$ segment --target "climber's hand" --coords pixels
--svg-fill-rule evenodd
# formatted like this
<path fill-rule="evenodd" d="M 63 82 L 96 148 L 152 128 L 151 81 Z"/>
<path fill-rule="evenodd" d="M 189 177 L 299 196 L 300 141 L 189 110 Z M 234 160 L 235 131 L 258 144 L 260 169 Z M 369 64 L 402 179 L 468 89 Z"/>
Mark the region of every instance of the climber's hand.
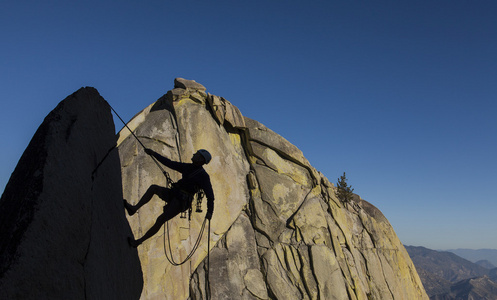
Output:
<path fill-rule="evenodd" d="M 208 219 L 210 221 L 212 217 L 212 212 L 210 211 L 209 210 L 206 214 L 206 219 Z"/>
<path fill-rule="evenodd" d="M 151 155 L 153 154 L 153 150 L 146 148 L 144 149 L 146 150 L 144 150 L 146 154 Z"/>

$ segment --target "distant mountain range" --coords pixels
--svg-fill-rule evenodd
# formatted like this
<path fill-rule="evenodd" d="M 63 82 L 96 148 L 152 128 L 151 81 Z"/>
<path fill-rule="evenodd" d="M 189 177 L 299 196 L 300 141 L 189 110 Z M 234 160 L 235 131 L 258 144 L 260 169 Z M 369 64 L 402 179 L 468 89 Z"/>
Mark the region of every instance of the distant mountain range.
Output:
<path fill-rule="evenodd" d="M 472 258 L 475 262 L 470 261 L 457 255 L 452 252 L 431 250 L 423 247 L 405 246 L 415 266 L 427 293 L 432 300 L 461 300 L 470 299 L 493 300 L 497 299 L 497 269 L 491 261 L 492 255 L 486 256 L 482 254 L 493 254 L 496 250 L 484 251 L 475 250 L 463 252 L 473 254 Z"/>
<path fill-rule="evenodd" d="M 492 269 L 496 267 L 489 261 L 487 260 L 478 260 L 480 261 L 476 261 L 475 263 L 487 269 Z"/>
<path fill-rule="evenodd" d="M 472 262 L 477 263 L 480 261 L 482 261 L 486 260 L 490 262 L 493 266 L 493 267 L 497 267 L 497 250 L 495 249 L 480 249 L 476 250 L 470 249 L 452 249 L 450 250 L 444 250 L 450 252 L 451 252 L 455 254 Z"/>

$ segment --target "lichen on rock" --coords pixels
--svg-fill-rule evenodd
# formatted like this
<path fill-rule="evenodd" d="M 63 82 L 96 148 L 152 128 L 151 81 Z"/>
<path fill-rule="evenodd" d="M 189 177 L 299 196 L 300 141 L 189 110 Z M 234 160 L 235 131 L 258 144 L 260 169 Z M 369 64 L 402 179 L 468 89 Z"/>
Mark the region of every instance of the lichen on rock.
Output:
<path fill-rule="evenodd" d="M 175 88 L 159 100 L 163 109 L 144 111 L 132 120 L 143 120 L 134 128 L 143 134 L 147 146 L 174 160 L 187 161 L 193 152 L 200 148 L 208 149 L 214 155 L 213 162 L 205 167 L 211 178 L 216 196 L 211 236 L 211 249 L 207 249 L 205 239 L 188 267 L 172 268 L 162 255 L 162 234 L 140 247 L 140 257 L 145 276 L 143 299 L 206 299 L 206 255 L 210 253 L 210 265 L 208 283 L 211 299 L 428 299 L 409 256 L 381 212 L 357 196 L 352 203 L 343 204 L 336 198 L 333 185 L 311 165 L 299 149 L 277 134 L 257 121 L 244 117 L 236 107 L 224 98 L 206 93 L 202 85 L 182 79 L 175 79 Z M 135 151 L 136 140 L 129 138 L 118 145 L 123 168 L 124 196 L 136 202 L 149 185 L 163 182 L 162 174 L 152 166 L 141 150 Z M 187 253 L 198 232 L 203 216 L 195 213 L 190 224 L 178 218 L 170 222 L 170 237 L 180 258 Z M 161 208 L 160 202 L 130 218 L 134 234 L 141 234 L 155 219 Z"/>
<path fill-rule="evenodd" d="M 172 89 L 138 113 L 116 137 L 108 104 L 91 88 L 82 89 L 66 99 L 47 117 L 23 155 L 0 201 L 0 237 L 9 242 L 0 244 L 0 296 L 11 299 L 138 299 L 428 299 L 415 268 L 389 222 L 376 207 L 355 195 L 350 203 L 342 203 L 336 198 L 334 185 L 311 165 L 300 150 L 278 134 L 257 121 L 244 117 L 237 107 L 224 98 L 207 93 L 204 86 L 194 81 L 176 78 Z M 128 247 L 126 236 L 143 236 L 163 211 L 164 202 L 156 197 L 134 215 L 125 217 L 122 198 L 134 205 L 152 184 L 166 186 L 166 177 L 144 151 L 142 145 L 175 161 L 188 162 L 197 149 L 207 149 L 214 158 L 205 168 L 211 179 L 215 195 L 214 214 L 209 226 L 210 234 L 202 236 L 197 250 L 186 263 L 178 267 L 168 262 L 164 252 L 170 241 L 172 259 L 182 261 L 191 252 L 204 221 L 206 201 L 202 202 L 203 213 L 192 213 L 191 220 L 175 217 L 158 233 L 136 249 Z M 178 172 L 165 168 L 174 182 L 181 178 Z"/>

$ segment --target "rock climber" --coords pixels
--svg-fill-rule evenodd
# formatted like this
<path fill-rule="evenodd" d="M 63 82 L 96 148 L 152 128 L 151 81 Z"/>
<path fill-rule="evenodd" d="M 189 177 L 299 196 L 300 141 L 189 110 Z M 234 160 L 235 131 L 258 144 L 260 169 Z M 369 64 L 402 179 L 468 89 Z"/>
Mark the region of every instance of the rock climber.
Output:
<path fill-rule="evenodd" d="M 145 148 L 145 153 L 152 156 L 164 165 L 181 173 L 182 177 L 179 181 L 174 184 L 172 188 L 167 188 L 156 185 L 151 185 L 137 204 L 133 206 L 124 199 L 124 206 L 130 217 L 134 214 L 144 205 L 149 202 L 154 195 L 156 195 L 166 202 L 163 213 L 158 217 L 154 225 L 140 238 L 135 240 L 132 236 L 128 238 L 129 245 L 136 248 L 146 240 L 156 234 L 160 229 L 164 223 L 180 213 L 189 209 L 195 195 L 201 188 L 204 192 L 207 199 L 207 209 L 206 218 L 210 221 L 212 217 L 214 206 L 214 195 L 209 176 L 202 166 L 208 164 L 212 158 L 210 153 L 206 150 L 202 149 L 197 151 L 192 158 L 192 163 L 183 163 L 173 161 L 157 153 L 150 149 Z"/>

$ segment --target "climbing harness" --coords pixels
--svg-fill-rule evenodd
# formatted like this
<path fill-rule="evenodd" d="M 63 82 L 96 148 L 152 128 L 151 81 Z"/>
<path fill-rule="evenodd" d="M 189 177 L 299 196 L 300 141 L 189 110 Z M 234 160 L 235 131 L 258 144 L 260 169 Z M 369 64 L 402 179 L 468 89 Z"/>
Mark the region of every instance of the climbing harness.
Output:
<path fill-rule="evenodd" d="M 205 218 L 200 230 L 199 235 L 191 251 L 183 261 L 177 262 L 173 258 L 170 239 L 169 234 L 169 224 L 167 220 L 164 227 L 164 231 L 163 239 L 165 256 L 170 263 L 175 266 L 179 266 L 183 264 L 189 260 L 194 254 L 198 248 L 205 229 L 206 224 L 208 219 Z M 168 173 L 159 163 L 156 158 L 151 155 L 150 156 L 166 178 L 166 187 L 170 189 L 173 185 L 173 181 L 170 177 Z M 111 109 L 138 142 L 144 149 L 147 149 L 134 133 L 109 103 Z M 201 205 L 204 194 L 202 190 L 198 190 L 195 196 L 197 198 L 196 207 L 196 212 L 202 212 Z M 208 239 L 207 258 L 208 266 L 207 271 L 209 268 L 210 230 L 210 221 L 209 219 L 208 234 Z M 167 229 L 169 256 L 166 250 L 166 243 L 165 241 L 166 231 Z M 190 202 L 189 207 L 189 221 L 191 218 L 191 214 L 192 206 Z M 208 271 L 206 273 L 206 277 L 208 280 Z M 206 279 L 206 288 L 208 283 Z M 209 299 L 210 297 L 210 290 L 209 292 Z"/>
<path fill-rule="evenodd" d="M 186 219 L 188 214 L 188 220 L 191 221 L 192 209 L 192 205 L 195 200 L 195 208 L 196 206 L 195 212 L 200 213 L 204 212 L 202 210 L 201 204 L 202 206 L 202 200 L 205 194 L 200 188 L 193 196 L 193 199 L 189 205 L 188 209 L 180 213 L 180 218 Z"/>

